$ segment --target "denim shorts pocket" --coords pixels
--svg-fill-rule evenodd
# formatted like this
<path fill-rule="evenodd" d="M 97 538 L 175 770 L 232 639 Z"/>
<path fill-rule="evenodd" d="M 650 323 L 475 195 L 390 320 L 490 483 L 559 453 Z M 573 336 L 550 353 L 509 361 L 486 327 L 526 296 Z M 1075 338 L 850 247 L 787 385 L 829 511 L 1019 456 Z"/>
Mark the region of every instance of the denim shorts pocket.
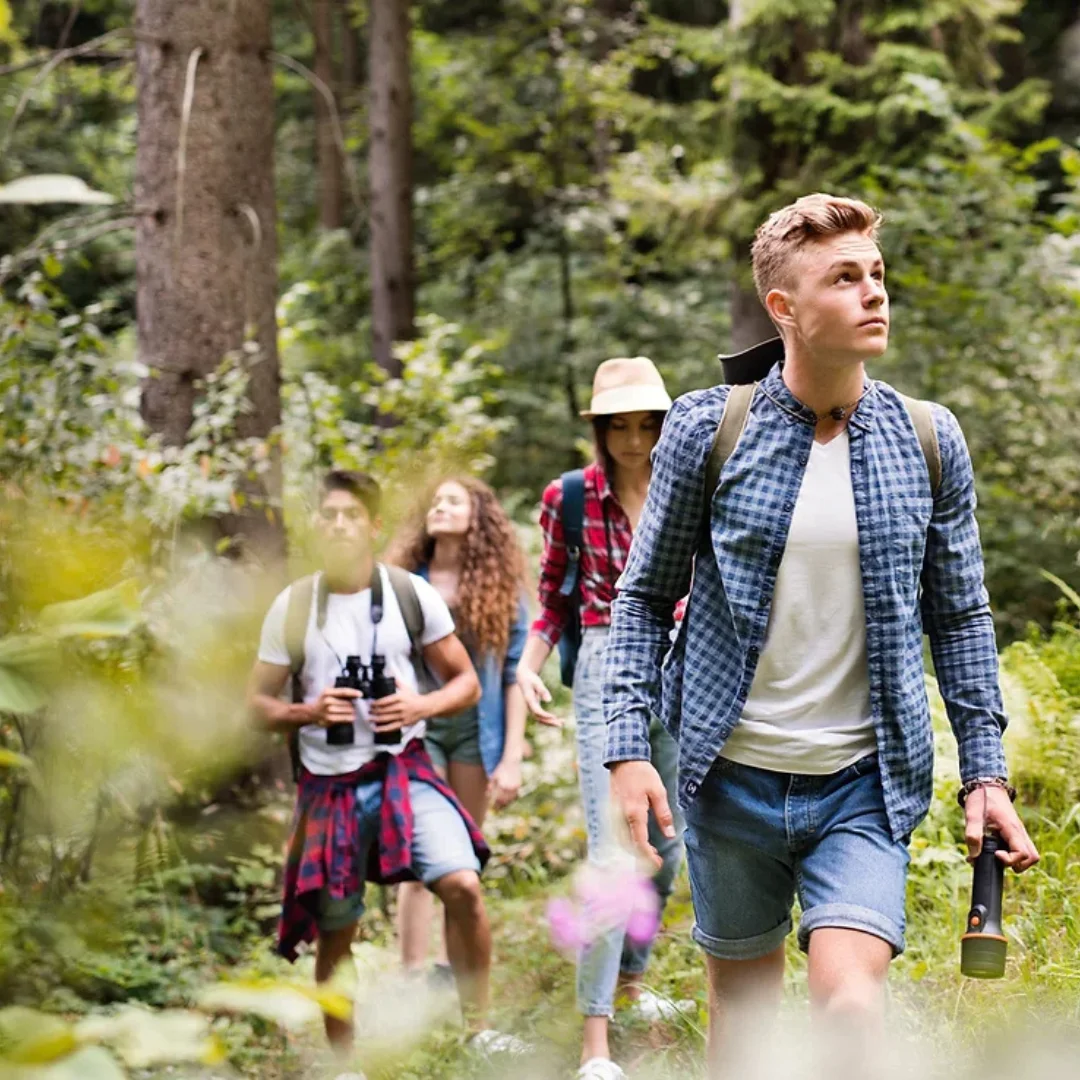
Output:
<path fill-rule="evenodd" d="M 875 752 L 867 755 L 847 767 L 846 772 L 854 777 L 862 777 L 878 771 L 879 769 L 878 754 Z"/>

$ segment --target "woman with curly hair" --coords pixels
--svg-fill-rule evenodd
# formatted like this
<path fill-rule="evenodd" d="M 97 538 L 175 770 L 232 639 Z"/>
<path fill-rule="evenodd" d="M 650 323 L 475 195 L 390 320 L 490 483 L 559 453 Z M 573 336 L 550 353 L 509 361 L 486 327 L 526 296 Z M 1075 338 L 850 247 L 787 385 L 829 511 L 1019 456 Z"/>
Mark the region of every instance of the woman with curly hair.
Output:
<path fill-rule="evenodd" d="M 448 478 L 438 486 L 423 518 L 396 545 L 389 559 L 428 580 L 443 597 L 453 612 L 458 635 L 467 647 L 482 684 L 480 704 L 457 716 L 428 721 L 424 742 L 437 770 L 445 777 L 478 826 L 482 826 L 489 804 L 501 809 L 518 797 L 526 718 L 525 700 L 516 682 L 516 670 L 528 629 L 528 612 L 524 597 L 524 560 L 514 527 L 490 487 L 471 477 Z M 399 928 L 404 968 L 418 971 L 426 964 L 433 913 L 433 897 L 421 884 L 405 882 L 399 893 Z M 435 971 L 436 979 L 452 982 L 444 942 Z"/>

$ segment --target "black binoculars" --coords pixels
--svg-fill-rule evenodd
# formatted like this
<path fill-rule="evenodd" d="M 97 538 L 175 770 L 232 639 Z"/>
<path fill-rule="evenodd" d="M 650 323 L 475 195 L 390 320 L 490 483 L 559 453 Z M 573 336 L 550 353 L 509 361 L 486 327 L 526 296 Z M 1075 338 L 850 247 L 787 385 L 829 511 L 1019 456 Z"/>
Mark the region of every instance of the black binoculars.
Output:
<path fill-rule="evenodd" d="M 379 654 L 373 654 L 370 665 L 364 665 L 359 656 L 348 656 L 341 674 L 335 680 L 335 688 L 347 688 L 357 690 L 363 699 L 373 701 L 391 696 L 397 692 L 396 679 L 386 673 L 386 657 Z M 337 746 L 353 745 L 355 739 L 355 729 L 353 723 L 338 723 L 327 726 L 327 744 Z M 381 733 L 377 728 L 374 734 L 375 745 L 398 745 L 401 741 L 401 729 Z"/>
<path fill-rule="evenodd" d="M 990 831 L 984 837 L 980 853 L 974 862 L 971 907 L 968 915 L 966 931 L 961 939 L 961 973 L 967 977 L 987 979 L 1000 978 L 1004 975 L 1007 947 L 1007 941 L 1002 929 L 1002 904 L 1004 873 L 1004 865 L 996 856 L 997 851 L 1007 851 L 1008 847 L 997 832 Z"/>

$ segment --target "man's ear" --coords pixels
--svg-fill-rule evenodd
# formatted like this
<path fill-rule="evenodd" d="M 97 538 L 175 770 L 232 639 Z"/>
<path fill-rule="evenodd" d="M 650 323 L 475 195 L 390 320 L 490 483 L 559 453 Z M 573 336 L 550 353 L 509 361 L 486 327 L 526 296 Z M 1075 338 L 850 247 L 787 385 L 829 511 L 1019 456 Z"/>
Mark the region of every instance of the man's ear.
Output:
<path fill-rule="evenodd" d="M 774 323 L 779 328 L 792 327 L 794 323 L 790 295 L 783 290 L 774 287 L 765 295 L 764 304 L 767 312 Z"/>

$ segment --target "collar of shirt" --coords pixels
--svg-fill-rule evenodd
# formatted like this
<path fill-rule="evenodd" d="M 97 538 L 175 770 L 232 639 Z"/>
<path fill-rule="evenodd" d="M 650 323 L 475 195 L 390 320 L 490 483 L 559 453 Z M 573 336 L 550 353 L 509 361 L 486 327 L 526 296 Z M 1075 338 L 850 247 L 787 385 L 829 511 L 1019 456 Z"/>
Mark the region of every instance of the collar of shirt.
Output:
<path fill-rule="evenodd" d="M 776 363 L 760 385 L 763 392 L 781 411 L 790 423 L 799 420 L 811 426 L 816 426 L 817 418 L 813 410 L 799 400 L 790 390 L 784 381 L 782 374 L 783 367 L 781 363 Z M 856 410 L 849 419 L 848 423 L 864 431 L 869 430 L 872 425 L 876 399 L 876 382 L 867 378 L 864 382 L 865 395 Z"/>

